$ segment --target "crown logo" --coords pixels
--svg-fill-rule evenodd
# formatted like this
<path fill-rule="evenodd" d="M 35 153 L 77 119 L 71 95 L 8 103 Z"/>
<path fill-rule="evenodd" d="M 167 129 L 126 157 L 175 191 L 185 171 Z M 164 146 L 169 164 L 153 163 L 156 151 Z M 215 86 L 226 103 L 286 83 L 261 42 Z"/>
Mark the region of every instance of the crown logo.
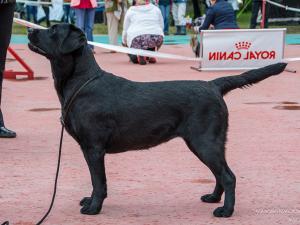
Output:
<path fill-rule="evenodd" d="M 236 48 L 239 50 L 243 49 L 247 50 L 251 47 L 251 43 L 250 42 L 242 41 L 244 42 L 239 42 L 235 43 Z"/>

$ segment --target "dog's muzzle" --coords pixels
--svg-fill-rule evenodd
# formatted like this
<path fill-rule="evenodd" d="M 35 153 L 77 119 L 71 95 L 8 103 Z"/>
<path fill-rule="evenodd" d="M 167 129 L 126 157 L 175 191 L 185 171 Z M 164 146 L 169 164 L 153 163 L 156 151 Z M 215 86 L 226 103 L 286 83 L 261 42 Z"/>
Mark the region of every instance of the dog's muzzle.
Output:
<path fill-rule="evenodd" d="M 46 57 L 48 56 L 46 52 L 40 48 L 31 43 L 28 43 L 28 45 L 29 49 L 33 51 Z"/>
<path fill-rule="evenodd" d="M 35 35 L 36 35 L 36 30 L 35 30 L 31 28 L 29 28 L 28 31 L 28 38 L 30 42 L 28 44 L 29 49 L 33 51 L 46 57 L 49 55 L 42 49 L 34 44 L 36 41 L 37 43 L 37 39 Z"/>

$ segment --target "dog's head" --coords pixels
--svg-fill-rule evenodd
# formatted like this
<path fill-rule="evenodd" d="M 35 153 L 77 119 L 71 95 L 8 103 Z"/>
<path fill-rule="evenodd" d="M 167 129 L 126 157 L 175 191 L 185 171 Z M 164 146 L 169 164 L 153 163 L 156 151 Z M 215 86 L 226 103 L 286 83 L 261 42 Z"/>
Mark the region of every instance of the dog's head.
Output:
<path fill-rule="evenodd" d="M 30 43 L 28 44 L 30 49 L 35 52 L 46 57 L 50 60 L 51 64 L 52 73 L 54 81 L 55 86 L 59 96 L 63 96 L 63 88 L 66 82 L 74 73 L 76 65 L 76 59 L 80 58 L 89 59 L 88 54 L 93 55 L 89 47 L 87 47 L 87 41 L 84 33 L 78 28 L 73 25 L 67 24 L 57 24 L 59 25 L 54 25 L 48 29 L 32 29 L 28 31 L 28 36 Z M 83 54 L 87 54 L 84 57 Z"/>
<path fill-rule="evenodd" d="M 54 25 L 48 29 L 28 29 L 28 37 L 29 41 L 30 41 L 28 45 L 31 50 L 46 57 L 50 59 L 59 59 L 66 56 L 66 55 L 71 54 L 75 51 L 79 49 L 84 47 L 87 43 L 86 38 L 83 32 L 78 28 L 73 25 L 69 24 L 58 24 Z"/>

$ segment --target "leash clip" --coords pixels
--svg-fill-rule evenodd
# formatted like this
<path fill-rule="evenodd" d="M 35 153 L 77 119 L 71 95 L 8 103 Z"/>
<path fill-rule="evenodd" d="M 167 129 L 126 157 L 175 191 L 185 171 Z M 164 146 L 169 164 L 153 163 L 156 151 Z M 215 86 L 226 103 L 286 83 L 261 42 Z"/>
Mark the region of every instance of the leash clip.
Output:
<path fill-rule="evenodd" d="M 65 127 L 65 124 L 63 116 L 60 117 L 60 121 L 63 127 L 64 125 Z"/>

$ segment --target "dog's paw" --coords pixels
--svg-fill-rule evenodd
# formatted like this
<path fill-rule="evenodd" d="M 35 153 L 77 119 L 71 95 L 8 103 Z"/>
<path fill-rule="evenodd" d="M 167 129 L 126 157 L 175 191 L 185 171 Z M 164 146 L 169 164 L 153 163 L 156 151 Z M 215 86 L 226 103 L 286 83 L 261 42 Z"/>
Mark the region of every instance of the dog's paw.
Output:
<path fill-rule="evenodd" d="M 215 203 L 220 202 L 221 198 L 222 197 L 218 197 L 212 194 L 205 194 L 207 195 L 203 195 L 201 198 L 202 201 L 208 203 Z"/>
<path fill-rule="evenodd" d="M 90 206 L 91 202 L 92 202 L 92 198 L 90 197 L 84 197 L 80 202 L 80 206 Z"/>
<path fill-rule="evenodd" d="M 215 217 L 230 217 L 233 213 L 234 210 L 232 209 L 227 209 L 224 207 L 219 207 L 215 209 L 213 213 Z"/>
<path fill-rule="evenodd" d="M 102 208 L 102 204 L 99 206 L 92 206 L 92 204 L 90 205 L 85 205 L 81 208 L 80 212 L 82 213 L 80 214 L 93 215 L 99 214 Z"/>

